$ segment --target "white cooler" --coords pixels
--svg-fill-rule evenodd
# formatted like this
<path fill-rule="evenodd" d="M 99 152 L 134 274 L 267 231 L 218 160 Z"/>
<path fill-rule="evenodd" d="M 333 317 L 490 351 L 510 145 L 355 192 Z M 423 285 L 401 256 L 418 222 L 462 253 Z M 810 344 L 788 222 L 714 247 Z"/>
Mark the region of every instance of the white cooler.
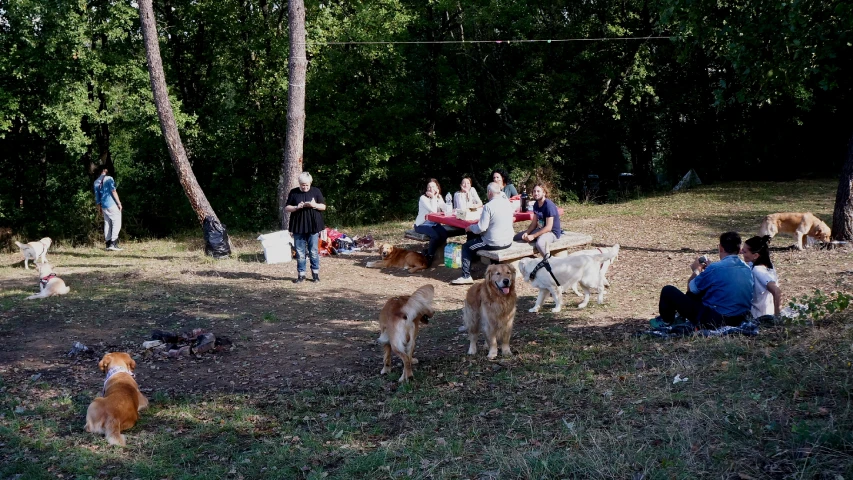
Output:
<path fill-rule="evenodd" d="M 267 264 L 285 263 L 290 262 L 292 258 L 291 247 L 293 243 L 292 237 L 287 230 L 284 230 L 261 235 L 257 239 L 261 242 L 264 252 L 265 259 Z"/>

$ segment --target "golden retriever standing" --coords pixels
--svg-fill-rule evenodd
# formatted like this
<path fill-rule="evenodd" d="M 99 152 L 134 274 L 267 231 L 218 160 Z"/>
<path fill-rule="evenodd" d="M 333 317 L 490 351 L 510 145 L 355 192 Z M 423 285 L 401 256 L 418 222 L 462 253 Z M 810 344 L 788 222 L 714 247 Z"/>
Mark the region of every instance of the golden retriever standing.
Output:
<path fill-rule="evenodd" d="M 126 442 L 125 436 L 120 432 L 134 426 L 139 417 L 138 412 L 148 407 L 148 400 L 139 390 L 132 373 L 137 363 L 125 352 L 114 352 L 105 354 L 99 364 L 100 369 L 106 373 L 103 391 L 103 396 L 94 399 L 89 406 L 87 412 L 85 430 L 92 433 L 104 434 L 109 444 L 125 446 Z"/>
<path fill-rule="evenodd" d="M 407 269 L 409 273 L 415 273 L 429 267 L 426 257 L 423 254 L 396 247 L 389 244 L 382 244 L 380 247 L 380 255 L 383 260 L 366 263 L 367 268 L 376 268 L 397 267 Z"/>
<path fill-rule="evenodd" d="M 413 356 L 415 345 L 421 322 L 428 323 L 428 319 L 434 315 L 432 304 L 435 288 L 431 285 L 424 285 L 416 290 L 411 296 L 400 296 L 389 299 L 384 306 L 380 313 L 380 335 L 378 342 L 383 346 L 384 354 L 383 367 L 380 373 L 385 374 L 391 372 L 391 355 L 392 351 L 403 361 L 403 373 L 398 382 L 405 382 L 413 376 L 412 365 L 418 363 L 417 359 Z"/>
<path fill-rule="evenodd" d="M 484 281 L 471 286 L 467 292 L 463 310 L 463 324 L 468 333 L 470 343 L 468 354 L 472 355 L 477 353 L 476 342 L 481 331 L 486 339 L 484 348 L 489 348 L 488 359 L 494 359 L 497 355 L 497 345 L 500 341 L 502 355 L 507 356 L 512 355 L 509 345 L 516 309 L 515 268 L 507 264 L 492 264 L 487 267 Z"/>
<path fill-rule="evenodd" d="M 46 263 L 46 253 L 53 241 L 48 237 L 45 237 L 36 242 L 30 242 L 26 244 L 22 244 L 18 242 L 14 242 L 19 248 L 24 258 L 25 269 L 28 269 L 28 260 L 32 259 L 35 264 L 40 256 L 41 258 L 41 263 Z"/>
<path fill-rule="evenodd" d="M 799 250 L 803 250 L 804 246 L 804 237 L 808 236 L 824 242 L 829 242 L 831 233 L 830 228 L 821 220 L 808 211 L 804 213 L 777 213 L 766 216 L 759 228 L 759 235 L 763 236 L 768 235 L 772 237 L 781 232 L 794 234 L 796 238 L 796 245 Z"/>
<path fill-rule="evenodd" d="M 64 295 L 70 292 L 70 287 L 67 287 L 64 281 L 54 273 L 51 265 L 47 263 L 43 263 L 39 268 L 39 272 L 40 282 L 39 281 L 40 292 L 26 298 L 27 300 L 45 298 L 56 295 Z"/>

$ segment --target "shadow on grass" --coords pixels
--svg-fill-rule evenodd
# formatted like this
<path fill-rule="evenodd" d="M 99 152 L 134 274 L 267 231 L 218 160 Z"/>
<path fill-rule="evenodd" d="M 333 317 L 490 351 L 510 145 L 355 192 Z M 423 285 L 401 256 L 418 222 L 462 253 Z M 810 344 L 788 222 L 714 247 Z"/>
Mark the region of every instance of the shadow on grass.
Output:
<path fill-rule="evenodd" d="M 88 258 L 121 258 L 138 259 L 161 260 L 167 260 L 182 259 L 187 258 L 180 256 L 158 255 L 147 256 L 149 255 L 137 255 L 122 253 L 104 253 L 100 254 L 92 253 L 70 252 L 64 251 L 55 253 L 54 255 Z"/>

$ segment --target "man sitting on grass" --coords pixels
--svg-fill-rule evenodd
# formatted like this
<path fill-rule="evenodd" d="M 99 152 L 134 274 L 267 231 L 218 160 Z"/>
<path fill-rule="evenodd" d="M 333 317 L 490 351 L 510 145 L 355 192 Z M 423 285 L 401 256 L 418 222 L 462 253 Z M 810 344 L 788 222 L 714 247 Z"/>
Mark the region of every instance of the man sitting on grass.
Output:
<path fill-rule="evenodd" d="M 676 313 L 698 326 L 709 328 L 718 328 L 725 325 L 738 326 L 746 319 L 746 315 L 750 311 L 753 293 L 753 278 L 751 270 L 738 256 L 741 246 L 741 238 L 737 232 L 727 232 L 720 236 L 719 251 L 720 261 L 709 264 L 700 262 L 698 257 L 691 265 L 692 274 L 688 282 L 689 290 L 687 295 L 672 285 L 665 286 L 661 291 L 659 303 L 660 316 L 652 321 L 654 327 L 673 324 Z"/>

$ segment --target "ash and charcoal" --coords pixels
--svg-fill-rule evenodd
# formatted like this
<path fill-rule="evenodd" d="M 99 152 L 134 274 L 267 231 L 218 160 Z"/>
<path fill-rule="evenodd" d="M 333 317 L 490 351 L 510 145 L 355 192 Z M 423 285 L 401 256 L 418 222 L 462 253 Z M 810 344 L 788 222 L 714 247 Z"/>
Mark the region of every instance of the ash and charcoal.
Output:
<path fill-rule="evenodd" d="M 151 332 L 151 340 L 143 342 L 143 347 L 168 358 L 176 358 L 206 353 L 226 351 L 231 348 L 232 342 L 226 337 L 217 337 L 212 333 L 199 328 L 177 334 L 167 331 L 157 329 Z"/>

